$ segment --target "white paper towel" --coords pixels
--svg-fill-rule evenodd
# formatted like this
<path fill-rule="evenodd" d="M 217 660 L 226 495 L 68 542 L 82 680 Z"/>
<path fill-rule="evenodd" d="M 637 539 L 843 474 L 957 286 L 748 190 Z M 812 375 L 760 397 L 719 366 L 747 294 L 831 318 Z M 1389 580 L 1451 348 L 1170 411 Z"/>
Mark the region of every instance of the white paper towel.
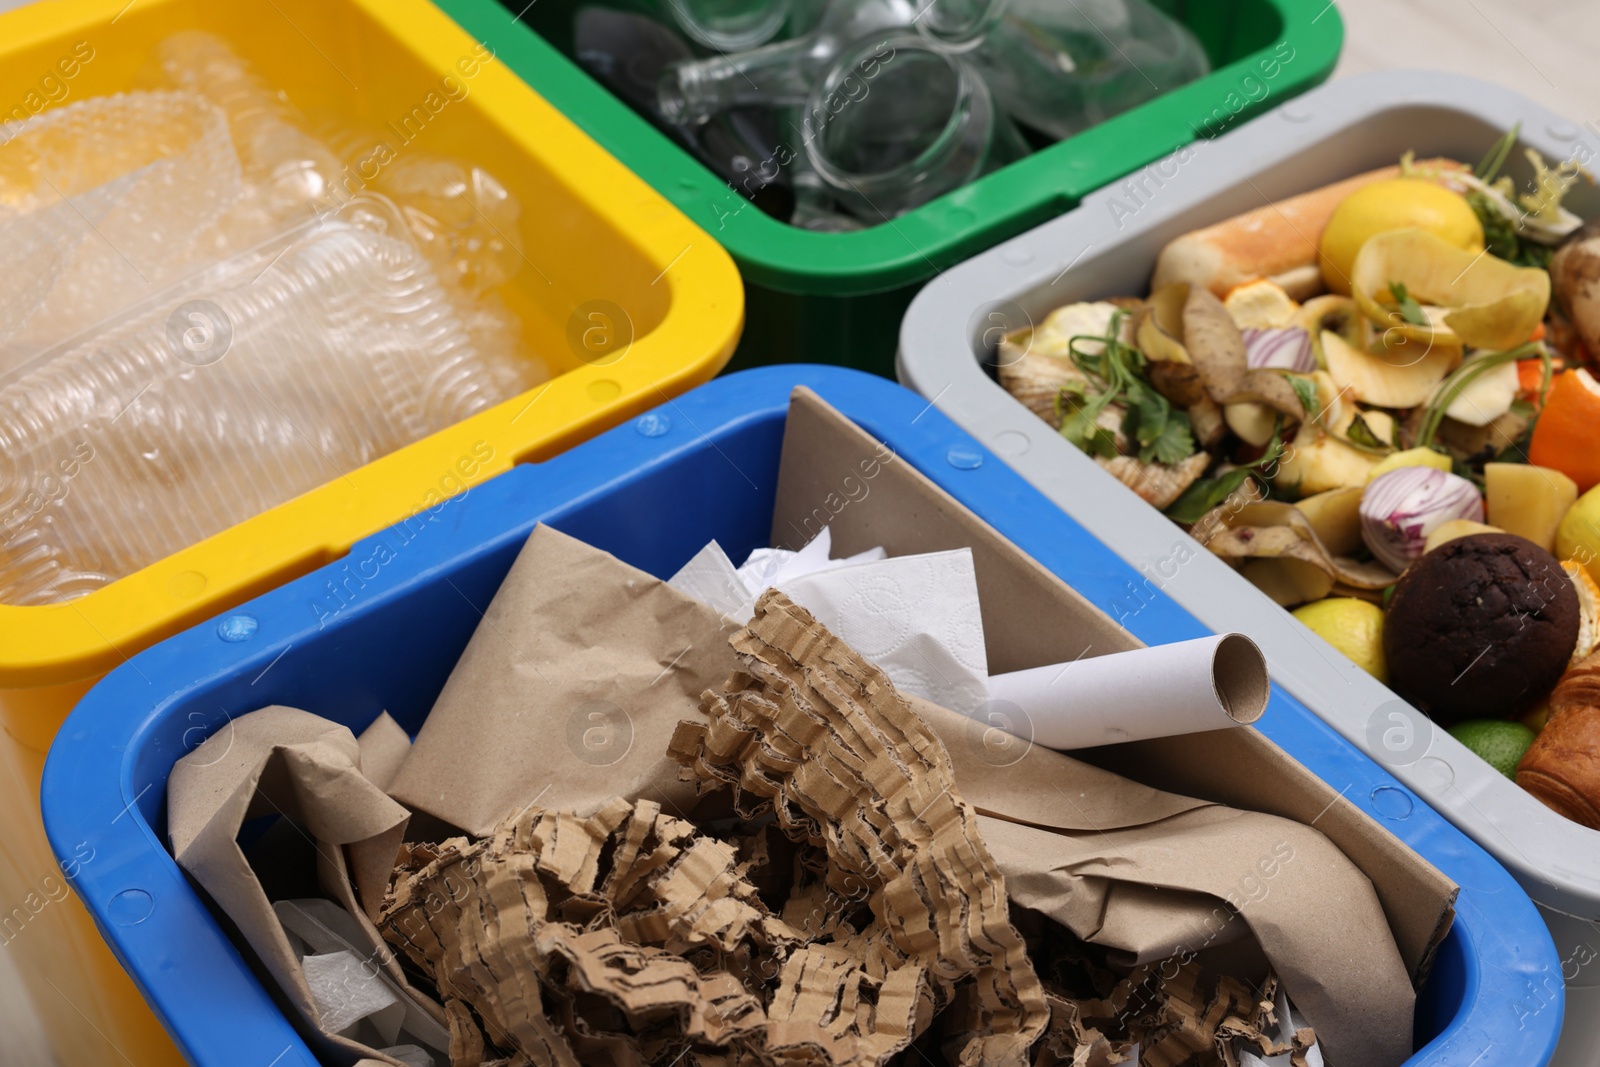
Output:
<path fill-rule="evenodd" d="M 711 542 L 669 579 L 668 584 L 710 606 L 742 625 L 754 614 L 754 603 L 767 588 L 783 587 L 783 583 L 809 574 L 863 562 L 882 560 L 888 555 L 880 546 L 843 559 L 831 559 L 831 529 L 826 527 L 799 552 L 775 548 L 759 548 L 753 551 L 744 565 L 736 568 L 716 540 Z"/>
<path fill-rule="evenodd" d="M 448 1061 L 449 1032 L 400 990 L 376 965 L 365 959 L 357 946 L 360 933 L 358 922 L 339 905 L 323 899 L 279 900 L 272 907 L 298 954 L 324 1029 L 370 1042 L 374 1034 L 379 1045 L 401 1050 L 394 1057 L 417 1067 L 433 1067 Z M 370 1035 L 351 1029 L 371 1027 Z"/>
<path fill-rule="evenodd" d="M 969 716 L 980 717 L 988 701 L 987 665 L 976 581 L 970 549 L 923 555 L 888 558 L 881 546 L 845 559 L 830 559 L 831 533 L 826 528 L 798 553 L 779 549 L 757 549 L 743 567 L 735 568 L 716 541 L 708 545 L 668 581 L 670 585 L 742 623 L 750 620 L 756 599 L 768 588 L 777 588 L 809 611 L 852 648 L 885 671 L 898 688 Z"/>
<path fill-rule="evenodd" d="M 971 550 L 962 550 L 892 558 L 843 566 L 778 582 L 778 588 L 808 610 L 863 657 L 881 667 L 899 689 L 974 718 L 981 717 L 988 703 L 987 658 Z"/>

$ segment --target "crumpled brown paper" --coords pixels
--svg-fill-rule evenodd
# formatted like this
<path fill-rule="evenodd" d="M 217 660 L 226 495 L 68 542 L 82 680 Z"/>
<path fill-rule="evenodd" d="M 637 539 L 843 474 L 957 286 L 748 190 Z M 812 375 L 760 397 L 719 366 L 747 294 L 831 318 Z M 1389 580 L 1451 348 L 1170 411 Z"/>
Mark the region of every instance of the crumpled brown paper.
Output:
<path fill-rule="evenodd" d="M 370 921 L 386 891 L 410 815 L 363 774 L 366 758 L 378 769 L 391 763 L 405 734 L 384 714 L 359 742 L 347 728 L 295 708 L 271 707 L 237 718 L 176 764 L 168 781 L 168 822 L 173 854 L 233 921 L 313 1035 L 322 1031 L 316 1004 L 299 963 L 268 898 L 235 838 L 246 820 L 277 813 L 293 820 L 315 841 L 319 880 L 330 897 L 350 912 L 362 931 L 366 953 L 423 1009 L 443 1021 L 439 1007 L 410 986 L 392 953 Z M 329 1053 L 346 1063 L 365 1056 L 387 1064 L 397 1063 L 372 1049 L 336 1035 L 323 1034 Z"/>
<path fill-rule="evenodd" d="M 1119 950 L 1130 963 L 1150 963 L 1192 956 L 1254 934 L 1297 1005 L 1311 1019 L 1330 1058 L 1342 1063 L 1399 1064 L 1410 1054 L 1414 991 L 1370 880 L 1317 829 L 1290 820 L 1162 793 L 1038 745 L 1001 771 L 985 761 L 969 741 L 971 721 L 914 697 L 912 705 L 950 749 L 957 787 L 980 814 L 980 830 L 1004 876 L 1013 903 L 1040 911 L 1092 943 Z"/>
<path fill-rule="evenodd" d="M 476 836 L 487 836 L 503 818 L 535 802 L 589 815 L 618 795 L 651 797 L 672 812 L 692 803 L 693 788 L 681 782 L 665 751 L 674 728 L 708 686 L 719 684 L 735 664 L 726 639 L 733 629 L 713 610 L 652 576 L 542 524 L 532 532 L 421 729 L 390 790 L 396 799 Z M 515 773 L 485 773 L 486 761 Z"/>

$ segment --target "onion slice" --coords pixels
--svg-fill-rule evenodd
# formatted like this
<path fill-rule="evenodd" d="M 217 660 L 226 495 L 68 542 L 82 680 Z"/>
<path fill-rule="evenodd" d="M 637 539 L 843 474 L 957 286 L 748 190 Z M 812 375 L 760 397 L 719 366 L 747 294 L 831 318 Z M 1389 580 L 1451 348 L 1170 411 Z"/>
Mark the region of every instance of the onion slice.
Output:
<path fill-rule="evenodd" d="M 1310 373 L 1318 369 L 1310 334 L 1304 329 L 1297 327 L 1268 328 L 1248 328 L 1241 331 L 1246 348 L 1247 364 L 1250 369 L 1277 369 L 1300 373 Z"/>
<path fill-rule="evenodd" d="M 1398 573 L 1424 553 L 1428 534 L 1449 520 L 1466 519 L 1481 523 L 1485 519 L 1482 495 L 1473 483 L 1456 475 L 1430 467 L 1406 466 L 1382 474 L 1367 485 L 1359 508 L 1363 541 L 1378 560 Z"/>

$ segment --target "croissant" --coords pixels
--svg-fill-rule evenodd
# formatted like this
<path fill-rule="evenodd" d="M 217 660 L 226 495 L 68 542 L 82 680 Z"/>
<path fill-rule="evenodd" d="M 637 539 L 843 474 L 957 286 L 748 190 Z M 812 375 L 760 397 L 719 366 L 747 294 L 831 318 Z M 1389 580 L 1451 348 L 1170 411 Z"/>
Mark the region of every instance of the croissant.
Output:
<path fill-rule="evenodd" d="M 1591 829 L 1600 829 L 1600 651 L 1586 657 L 1563 675 L 1550 697 L 1550 720 L 1519 762 L 1515 778 L 1517 784 L 1554 811 Z"/>

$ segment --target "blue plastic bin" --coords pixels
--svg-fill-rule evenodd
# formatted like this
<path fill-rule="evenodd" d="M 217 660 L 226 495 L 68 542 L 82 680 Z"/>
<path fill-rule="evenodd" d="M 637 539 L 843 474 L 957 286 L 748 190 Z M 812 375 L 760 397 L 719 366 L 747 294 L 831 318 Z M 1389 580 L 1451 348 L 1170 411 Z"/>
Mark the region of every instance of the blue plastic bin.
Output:
<path fill-rule="evenodd" d="M 669 575 L 714 536 L 735 558 L 767 542 L 790 391 L 806 384 L 1104 610 L 1124 596 L 1134 571 L 925 401 L 882 379 L 847 370 L 784 365 L 723 378 L 543 464 L 519 467 L 412 521 L 353 547 L 348 557 L 141 653 L 93 689 L 60 730 L 43 775 L 42 806 L 50 841 L 107 939 L 191 1061 L 204 1067 L 312 1067 L 314 1057 L 165 849 L 165 782 L 175 760 L 233 715 L 275 703 L 305 707 L 361 730 L 384 708 L 415 732 L 532 527 L 541 520 L 657 575 Z M 1262 731 L 1461 885 L 1457 917 L 1418 1000 L 1416 1065 L 1535 1067 L 1550 1060 L 1562 1020 L 1561 967 L 1546 929 L 1525 894 L 1491 857 L 1276 686 Z M 1153 645 L 1205 634 L 1191 616 L 1160 595 L 1129 621 L 1136 636 Z M 336 613 L 327 606 L 334 585 L 347 591 Z M 381 538 L 402 551 L 374 553 Z"/>

